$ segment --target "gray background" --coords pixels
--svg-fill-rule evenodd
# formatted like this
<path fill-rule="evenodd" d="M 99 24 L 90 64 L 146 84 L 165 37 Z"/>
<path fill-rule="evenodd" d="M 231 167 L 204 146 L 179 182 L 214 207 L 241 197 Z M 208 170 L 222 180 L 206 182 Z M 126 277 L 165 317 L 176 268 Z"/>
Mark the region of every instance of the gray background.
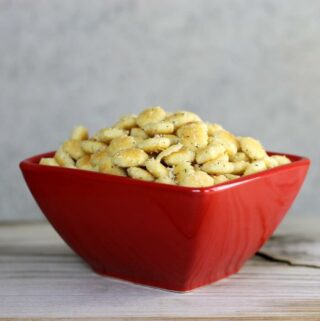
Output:
<path fill-rule="evenodd" d="M 0 145 L 0 220 L 21 219 L 34 219 L 42 217 L 24 183 L 17 162 L 31 155 L 55 149 L 69 133 L 74 124 L 83 123 L 93 131 L 111 124 L 122 114 L 136 112 L 150 105 L 161 105 L 169 110 L 184 109 L 196 111 L 205 119 L 223 124 L 227 129 L 240 135 L 250 135 L 260 138 L 268 149 L 305 155 L 314 160 L 303 190 L 291 211 L 292 215 L 317 215 L 320 207 L 319 183 L 320 71 L 320 0 L 271 0 L 267 1 L 239 0 L 128 0 L 88 1 L 70 0 L 58 1 L 32 0 L 10 1 L 0 0 Z"/>

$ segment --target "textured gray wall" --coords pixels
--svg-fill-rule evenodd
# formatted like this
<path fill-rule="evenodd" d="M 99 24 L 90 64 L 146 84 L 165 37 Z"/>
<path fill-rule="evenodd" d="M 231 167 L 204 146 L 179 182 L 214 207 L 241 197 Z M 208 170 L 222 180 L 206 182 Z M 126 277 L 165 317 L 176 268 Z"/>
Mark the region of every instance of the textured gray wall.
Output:
<path fill-rule="evenodd" d="M 307 181 L 291 212 L 295 215 L 315 215 L 320 206 L 319 187 L 319 161 L 320 93 L 320 0 L 223 0 L 128 0 L 88 1 L 70 0 L 58 1 L 32 0 L 10 1 L 0 0 L 0 145 L 0 219 L 30 219 L 42 217 L 25 185 L 18 168 L 18 161 L 33 154 L 55 149 L 75 124 L 82 123 L 88 126 L 92 131 L 112 123 L 123 113 L 138 112 L 143 107 L 159 104 L 171 110 L 180 109 L 195 110 L 205 119 L 221 123 L 232 132 L 259 137 L 268 149 L 305 155 L 315 160 Z"/>

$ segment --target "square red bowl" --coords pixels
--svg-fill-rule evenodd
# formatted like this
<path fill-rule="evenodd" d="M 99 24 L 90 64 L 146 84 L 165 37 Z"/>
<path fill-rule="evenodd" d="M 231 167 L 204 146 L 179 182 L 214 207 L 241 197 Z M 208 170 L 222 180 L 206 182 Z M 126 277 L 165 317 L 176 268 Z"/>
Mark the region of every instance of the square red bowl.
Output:
<path fill-rule="evenodd" d="M 85 260 L 97 273 L 143 284 L 179 291 L 186 291 L 208 284 L 237 272 L 248 259 L 253 256 L 272 234 L 288 210 L 302 185 L 310 163 L 309 159 L 287 154 L 292 163 L 211 187 L 203 188 L 189 188 L 135 180 L 128 178 L 87 171 L 38 165 L 40 158 L 53 156 L 53 152 L 25 159 L 19 164 L 31 192 L 43 212 L 49 221 L 69 246 Z"/>

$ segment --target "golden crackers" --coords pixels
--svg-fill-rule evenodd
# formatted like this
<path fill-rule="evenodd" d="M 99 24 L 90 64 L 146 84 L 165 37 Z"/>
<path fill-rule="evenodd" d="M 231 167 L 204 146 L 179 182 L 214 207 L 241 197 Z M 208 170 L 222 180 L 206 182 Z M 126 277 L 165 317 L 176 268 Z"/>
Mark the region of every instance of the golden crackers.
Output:
<path fill-rule="evenodd" d="M 93 171 L 113 175 L 124 176 L 146 181 L 190 187 L 207 187 L 272 168 L 290 163 L 290 161 L 286 156 L 278 155 L 269 156 L 259 141 L 250 137 L 238 137 L 224 129 L 221 125 L 202 121 L 200 117 L 194 113 L 186 111 L 179 111 L 172 113 L 166 112 L 161 106 L 147 108 L 138 115 L 130 115 L 122 117 L 115 125 L 109 128 L 103 128 L 90 137 L 87 128 L 80 126 L 74 128 L 69 139 L 58 148 L 53 158 L 42 158 L 39 165 L 56 166 Z"/>

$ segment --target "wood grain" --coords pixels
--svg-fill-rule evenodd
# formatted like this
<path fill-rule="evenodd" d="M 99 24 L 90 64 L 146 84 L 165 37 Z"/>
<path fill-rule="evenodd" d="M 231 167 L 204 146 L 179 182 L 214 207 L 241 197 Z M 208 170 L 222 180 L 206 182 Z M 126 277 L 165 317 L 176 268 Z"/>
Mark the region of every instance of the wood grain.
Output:
<path fill-rule="evenodd" d="M 86 264 L 71 251 L 47 223 L 0 224 L 0 320 L 141 320 L 320 320 L 320 256 L 319 221 L 304 223 L 300 221 L 287 220 L 276 235 L 265 246 L 261 251 L 263 257 L 256 256 L 237 274 L 214 284 L 183 294 L 132 284 L 115 279 L 98 276 L 89 269 Z"/>

